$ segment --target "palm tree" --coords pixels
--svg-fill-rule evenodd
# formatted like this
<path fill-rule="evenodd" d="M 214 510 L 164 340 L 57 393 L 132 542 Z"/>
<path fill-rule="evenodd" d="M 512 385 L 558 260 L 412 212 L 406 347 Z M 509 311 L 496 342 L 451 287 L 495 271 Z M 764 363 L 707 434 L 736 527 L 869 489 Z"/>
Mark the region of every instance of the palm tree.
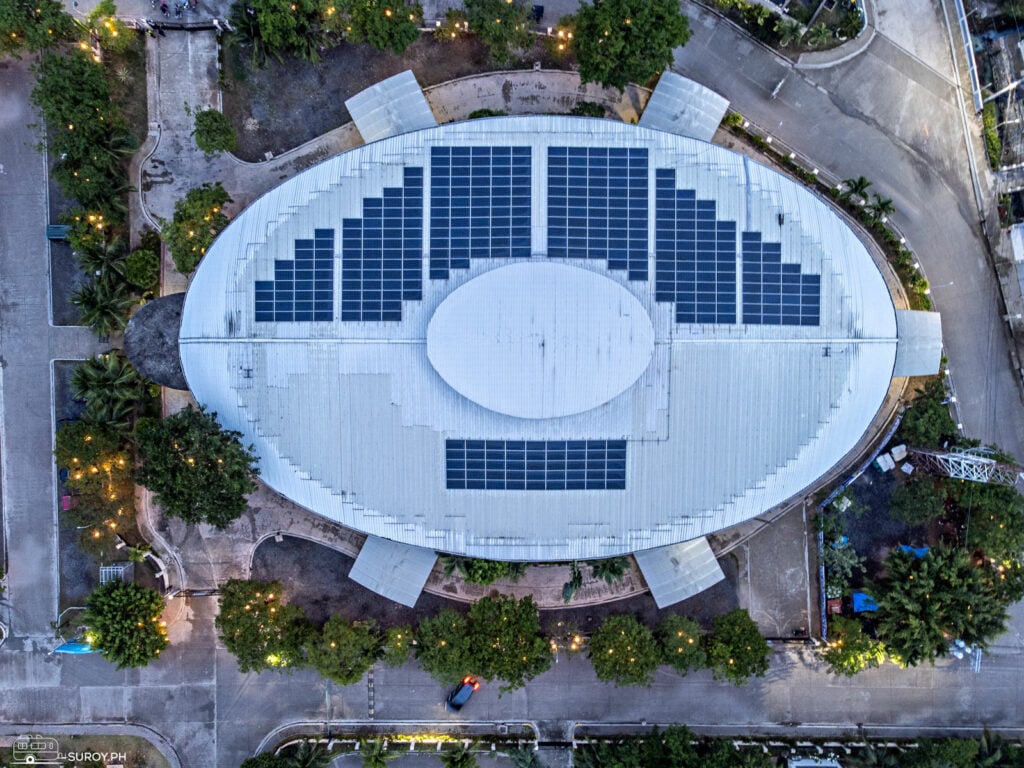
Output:
<path fill-rule="evenodd" d="M 118 429 L 127 428 L 142 411 L 149 396 L 147 382 L 120 352 L 112 352 L 81 363 L 76 367 L 71 379 L 72 397 L 86 403 L 86 418 L 91 421 L 112 426 Z"/>
<path fill-rule="evenodd" d="M 887 220 L 888 216 L 895 212 L 895 207 L 891 199 L 885 198 L 875 193 L 872 201 L 867 207 L 872 217 L 883 223 Z"/>
<path fill-rule="evenodd" d="M 380 739 L 373 739 L 360 741 L 360 752 L 362 759 L 362 764 L 363 768 L 386 768 L 388 761 L 398 756 L 398 753 L 391 753 L 387 752 L 385 742 Z"/>
<path fill-rule="evenodd" d="M 304 740 L 298 747 L 294 754 L 288 758 L 288 763 L 289 768 L 326 768 L 330 764 L 331 758 L 322 745 L 317 742 L 308 740 Z"/>
<path fill-rule="evenodd" d="M 630 566 L 628 559 L 620 556 L 601 560 L 589 561 L 588 563 L 592 568 L 592 574 L 595 579 L 602 579 L 608 584 L 621 581 Z"/>
<path fill-rule="evenodd" d="M 824 23 L 822 22 L 811 27 L 807 30 L 806 37 L 808 45 L 812 48 L 827 44 L 833 37 L 833 31 Z"/>
<path fill-rule="evenodd" d="M 465 742 L 463 742 L 458 748 L 452 751 L 443 753 L 441 757 L 444 768 L 478 768 L 478 763 L 475 755 L 473 751 L 475 745 Z"/>
<path fill-rule="evenodd" d="M 512 749 L 507 753 L 513 768 L 542 768 L 542 764 L 534 750 L 523 747 L 518 747 Z"/>
<path fill-rule="evenodd" d="M 74 292 L 70 302 L 80 309 L 82 322 L 91 327 L 98 336 L 105 337 L 116 331 L 122 331 L 127 323 L 127 315 L 136 302 L 130 295 L 125 285 L 109 278 L 100 277 L 92 280 Z"/>
<path fill-rule="evenodd" d="M 874 745 L 869 744 L 853 758 L 850 760 L 850 764 L 856 768 L 898 768 L 901 764 L 897 755 L 882 747 L 876 749 Z"/>
<path fill-rule="evenodd" d="M 97 276 L 111 278 L 115 275 L 123 277 L 125 273 L 126 252 L 121 237 L 115 237 L 111 239 L 93 243 L 76 251 L 75 255 L 81 269 L 88 274 L 93 274 Z"/>
<path fill-rule="evenodd" d="M 780 17 L 774 26 L 775 33 L 779 35 L 779 45 L 784 48 L 799 41 L 804 35 L 804 26 L 794 19 L 785 19 Z"/>
<path fill-rule="evenodd" d="M 843 181 L 844 189 L 840 196 L 844 200 L 849 200 L 856 198 L 862 205 L 867 198 L 867 190 L 872 186 L 872 182 L 862 175 L 855 178 L 847 179 Z"/>

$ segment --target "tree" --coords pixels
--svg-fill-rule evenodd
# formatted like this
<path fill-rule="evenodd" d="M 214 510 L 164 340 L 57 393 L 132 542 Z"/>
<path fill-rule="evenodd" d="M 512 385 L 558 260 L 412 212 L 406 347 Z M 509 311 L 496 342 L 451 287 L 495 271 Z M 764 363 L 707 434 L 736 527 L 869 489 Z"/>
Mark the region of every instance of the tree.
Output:
<path fill-rule="evenodd" d="M 220 588 L 220 611 L 215 621 L 221 639 L 229 651 L 235 655 L 241 672 L 260 671 L 271 669 L 281 670 L 305 665 L 304 648 L 311 639 L 312 630 L 300 608 L 284 603 L 281 584 L 275 581 L 271 582 L 231 579 Z"/>
<path fill-rule="evenodd" d="M 124 329 L 127 323 L 127 316 L 130 310 L 138 301 L 129 294 L 125 284 L 102 276 L 90 281 L 73 292 L 70 302 L 79 308 L 82 322 L 89 327 L 99 336 L 105 337 Z"/>
<path fill-rule="evenodd" d="M 86 18 L 86 25 L 94 41 L 104 50 L 116 53 L 123 53 L 132 45 L 134 30 L 117 18 L 117 9 L 113 0 L 100 0 Z"/>
<path fill-rule="evenodd" d="M 508 2 L 504 0 L 465 0 L 464 7 L 470 31 L 478 37 L 485 46 L 494 62 L 501 65 L 510 63 L 514 58 L 514 51 L 527 49 L 533 44 L 533 37 L 529 31 L 528 20 L 529 9 L 523 2 Z"/>
<path fill-rule="evenodd" d="M 161 221 L 162 230 L 161 236 L 169 248 L 176 267 L 183 275 L 190 275 L 196 268 L 215 238 L 229 222 L 223 211 L 223 206 L 232 200 L 219 182 L 213 184 L 207 183 L 192 189 L 176 204 L 172 222 Z"/>
<path fill-rule="evenodd" d="M 146 249 L 137 249 L 129 254 L 125 260 L 125 279 L 135 287 L 145 292 L 155 292 L 159 285 L 160 257 L 157 252 Z"/>
<path fill-rule="evenodd" d="M 451 576 L 455 571 L 459 572 L 467 583 L 484 586 L 489 585 L 500 579 L 509 577 L 522 571 L 517 567 L 522 564 L 466 557 L 455 555 L 441 554 L 440 559 L 444 567 L 444 576 Z"/>
<path fill-rule="evenodd" d="M 140 466 L 137 473 L 137 480 L 156 494 L 156 500 L 170 516 L 192 523 L 204 522 L 222 529 L 242 515 L 247 507 L 246 496 L 257 488 L 251 476 L 258 474 L 255 455 L 240 443 L 241 432 L 221 429 L 216 414 L 190 406 L 165 419 L 141 419 L 136 428 L 136 442 Z"/>
<path fill-rule="evenodd" d="M 833 32 L 823 21 L 807 29 L 806 36 L 807 44 L 813 48 L 826 45 L 833 39 Z"/>
<path fill-rule="evenodd" d="M 218 110 L 211 108 L 194 112 L 194 128 L 191 135 L 195 138 L 197 147 L 209 156 L 219 152 L 233 152 L 237 147 L 237 137 L 233 127 L 228 117 Z"/>
<path fill-rule="evenodd" d="M 516 747 L 511 749 L 507 752 L 511 765 L 515 768 L 543 768 L 543 765 L 534 750 L 528 747 Z"/>
<path fill-rule="evenodd" d="M 628 557 L 616 557 L 591 561 L 587 562 L 592 568 L 592 575 L 595 580 L 603 580 L 610 585 L 616 582 L 621 582 L 630 567 L 630 563 Z"/>
<path fill-rule="evenodd" d="M 873 196 L 873 201 L 866 206 L 872 217 L 877 220 L 884 223 L 888 217 L 895 212 L 895 207 L 893 201 L 876 193 Z"/>
<path fill-rule="evenodd" d="M 872 186 L 872 182 L 862 175 L 855 178 L 847 179 L 843 182 L 844 189 L 841 195 L 843 200 L 848 200 L 855 199 L 862 204 L 867 201 L 867 190 Z"/>
<path fill-rule="evenodd" d="M 401 666 L 408 661 L 410 650 L 412 649 L 414 636 L 412 628 L 407 626 L 390 627 L 386 630 L 382 646 L 380 658 L 385 665 L 391 667 Z"/>
<path fill-rule="evenodd" d="M 450 608 L 444 608 L 435 616 L 422 620 L 417 627 L 415 635 L 415 654 L 423 669 L 443 683 L 454 683 L 472 671 L 476 671 L 473 665 L 475 661 L 470 644 L 469 631 L 469 622 L 465 616 Z"/>
<path fill-rule="evenodd" d="M 654 637 L 650 630 L 631 615 L 625 614 L 608 617 L 592 635 L 589 645 L 589 655 L 598 679 L 614 683 L 618 686 L 636 685 L 649 686 L 661 659 Z"/>
<path fill-rule="evenodd" d="M 891 515 L 913 525 L 926 523 L 944 514 L 947 495 L 946 485 L 940 480 L 918 472 L 907 481 L 898 485 L 892 495 L 889 508 Z"/>
<path fill-rule="evenodd" d="M 1008 617 L 1005 600 L 1001 599 L 994 584 L 994 571 L 986 565 L 976 566 L 963 551 L 937 546 L 920 558 L 898 549 L 885 560 L 886 576 L 868 589 L 877 602 L 876 622 L 877 634 L 891 656 L 903 666 L 912 666 L 946 655 L 951 642 L 958 639 L 984 647 L 988 640 L 1004 631 Z"/>
<path fill-rule="evenodd" d="M 478 763 L 473 750 L 473 746 L 464 742 L 453 750 L 447 751 L 441 753 L 441 761 L 444 768 L 478 768 Z"/>
<path fill-rule="evenodd" d="M 898 439 L 907 444 L 916 447 L 939 448 L 950 442 L 955 442 L 957 435 L 956 425 L 950 415 L 948 405 L 948 396 L 944 382 L 939 376 L 929 380 L 922 389 L 918 389 L 918 394 L 904 414 L 898 432 Z"/>
<path fill-rule="evenodd" d="M 822 562 L 826 571 L 826 586 L 842 594 L 849 584 L 854 572 L 863 568 L 865 561 L 848 542 L 842 544 L 838 541 L 826 541 L 823 550 Z"/>
<path fill-rule="evenodd" d="M 307 739 L 302 741 L 290 756 L 288 760 L 288 768 L 328 768 L 331 761 L 331 757 L 319 742 Z"/>
<path fill-rule="evenodd" d="M 684 675 L 692 669 L 700 669 L 706 666 L 707 658 L 701 639 L 701 633 L 699 625 L 691 619 L 675 614 L 669 614 L 659 624 L 656 630 L 656 636 L 660 645 L 663 663 L 670 665 L 679 673 Z"/>
<path fill-rule="evenodd" d="M 35 53 L 73 38 L 75 33 L 75 25 L 72 17 L 64 11 L 64 4 L 54 0 L 8 0 L 0 5 L 0 56 L 11 54 L 16 56 L 23 51 Z"/>
<path fill-rule="evenodd" d="M 270 753 L 262 753 L 242 761 L 240 768 L 292 768 L 291 762 L 288 758 Z"/>
<path fill-rule="evenodd" d="M 481 598 L 472 605 L 468 613 L 469 631 L 469 645 L 474 671 L 488 680 L 498 678 L 505 681 L 502 691 L 513 690 L 523 686 L 526 682 L 551 667 L 551 658 L 548 643 L 541 634 L 538 610 L 531 597 L 527 596 L 519 600 L 507 595 Z"/>
<path fill-rule="evenodd" d="M 746 610 L 736 609 L 725 614 L 717 616 L 712 620 L 712 633 L 709 639 L 707 648 L 709 664 L 713 671 L 715 679 L 732 681 L 735 685 L 743 685 L 750 676 L 763 677 L 768 668 L 770 648 Z"/>
<path fill-rule="evenodd" d="M 315 63 L 321 59 L 319 50 L 327 44 L 326 32 L 320 25 L 322 14 L 326 9 L 318 0 L 262 0 L 258 3 L 236 3 L 232 8 L 231 21 L 236 41 L 253 46 L 252 60 L 254 65 L 262 66 L 270 55 L 282 62 L 286 54 Z"/>
<path fill-rule="evenodd" d="M 117 668 L 145 666 L 159 655 L 168 645 L 166 626 L 161 617 L 164 606 L 163 598 L 157 591 L 134 584 L 115 581 L 100 585 L 88 598 L 84 618 L 88 630 L 86 638 L 92 648 L 109 660 L 117 664 Z"/>
<path fill-rule="evenodd" d="M 387 762 L 399 756 L 398 753 L 389 752 L 386 745 L 382 739 L 376 738 L 369 740 L 361 740 L 359 753 L 360 752 L 363 768 L 387 768 Z"/>
<path fill-rule="evenodd" d="M 986 556 L 1000 562 L 1019 561 L 1024 551 L 1024 498 L 1013 488 L 992 484 L 962 482 L 951 485 L 951 495 L 956 508 L 964 520 L 965 542 L 969 548 L 981 550 Z"/>
<path fill-rule="evenodd" d="M 804 33 L 804 26 L 794 19 L 786 19 L 779 17 L 774 26 L 774 31 L 779 37 L 779 45 L 784 48 L 799 42 Z"/>
<path fill-rule="evenodd" d="M 752 748 L 741 749 L 736 747 L 732 741 L 723 739 L 715 739 L 710 741 L 704 753 L 701 768 L 774 768 L 776 763 L 774 758 L 760 749 Z"/>
<path fill-rule="evenodd" d="M 124 472 L 126 477 L 130 478 L 131 466 L 131 454 L 123 450 L 121 437 L 116 430 L 104 424 L 95 424 L 83 421 L 61 424 L 56 433 L 54 455 L 57 466 L 68 469 L 68 477 L 65 483 L 70 489 L 82 492 L 93 492 L 105 495 L 109 492 L 110 473 Z"/>
<path fill-rule="evenodd" d="M 603 0 L 592 5 L 583 3 L 576 14 L 574 24 L 574 47 L 582 83 L 596 82 L 622 90 L 630 82 L 644 84 L 671 64 L 675 48 L 685 45 L 691 34 L 686 16 L 682 14 L 678 3 L 673 0 Z"/>
<path fill-rule="evenodd" d="M 348 13 L 349 22 L 348 39 L 354 43 L 366 42 L 378 50 L 387 51 L 400 55 L 419 37 L 419 25 L 422 21 L 423 11 L 419 3 L 389 2 L 382 0 L 363 0 L 350 3 Z"/>
<path fill-rule="evenodd" d="M 148 381 L 138 373 L 121 351 L 111 351 L 80 363 L 76 366 L 71 378 L 72 397 L 86 403 L 85 420 L 93 423 L 106 425 L 117 430 L 128 430 L 134 422 L 145 410 L 152 400 Z"/>
<path fill-rule="evenodd" d="M 907 768 L 975 768 L 975 761 L 979 752 L 979 744 L 976 740 L 951 738 L 934 740 L 925 738 L 919 740 L 917 748 L 906 752 L 901 756 L 901 764 Z"/>
<path fill-rule="evenodd" d="M 837 616 L 829 620 L 829 640 L 821 653 L 822 659 L 828 664 L 830 673 L 850 677 L 865 669 L 877 667 L 885 660 L 885 650 L 883 645 L 865 634 L 858 620 Z"/>
<path fill-rule="evenodd" d="M 307 649 L 307 657 L 310 665 L 322 675 L 342 685 L 349 685 L 360 681 L 376 660 L 381 650 L 382 641 L 372 620 L 361 622 L 350 622 L 338 616 L 333 616 L 325 624 L 318 639 L 311 643 Z"/>

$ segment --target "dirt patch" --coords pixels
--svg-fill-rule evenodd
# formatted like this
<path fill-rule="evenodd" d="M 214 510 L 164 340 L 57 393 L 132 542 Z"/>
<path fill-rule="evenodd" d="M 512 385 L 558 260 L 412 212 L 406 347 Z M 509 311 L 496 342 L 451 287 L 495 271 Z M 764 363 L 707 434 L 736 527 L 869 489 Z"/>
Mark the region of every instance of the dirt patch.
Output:
<path fill-rule="evenodd" d="M 252 67 L 249 48 L 236 45 L 225 48 L 222 81 L 224 113 L 231 119 L 239 138 L 238 157 L 249 162 L 263 161 L 266 153 L 280 154 L 350 121 L 344 102 L 351 96 L 380 81 L 410 68 L 422 87 L 496 69 L 483 46 L 473 36 L 440 43 L 431 34 L 424 34 L 401 56 L 379 51 L 368 45 L 342 44 L 325 52 L 323 61 L 313 64 L 289 58 L 281 62 L 271 59 L 263 70 Z M 537 60 L 546 68 L 567 68 L 570 62 L 564 57 L 551 57 L 542 38 L 532 50 L 508 69 L 530 68 Z"/>
<path fill-rule="evenodd" d="M 350 620 L 372 618 L 381 626 L 413 625 L 447 607 L 462 611 L 467 609 L 467 604 L 423 593 L 413 609 L 388 600 L 350 580 L 347 576 L 355 560 L 332 549 L 305 540 L 285 536 L 281 544 L 268 539 L 259 546 L 253 556 L 252 579 L 281 581 L 290 602 L 303 608 L 310 620 L 319 625 L 335 614 Z M 592 631 L 609 615 L 632 613 L 652 627 L 667 613 L 679 613 L 690 616 L 709 628 L 712 617 L 737 607 L 736 587 L 738 564 L 734 558 L 727 557 L 720 561 L 727 579 L 697 596 L 662 612 L 649 594 L 596 606 L 544 611 L 540 615 L 544 631 L 554 635 L 571 628 L 586 632 Z"/>

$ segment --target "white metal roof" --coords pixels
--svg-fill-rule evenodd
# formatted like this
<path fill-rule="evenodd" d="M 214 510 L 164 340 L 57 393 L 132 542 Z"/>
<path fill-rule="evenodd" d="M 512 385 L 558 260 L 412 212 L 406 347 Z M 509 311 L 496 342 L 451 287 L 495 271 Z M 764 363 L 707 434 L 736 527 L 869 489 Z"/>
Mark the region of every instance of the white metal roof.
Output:
<path fill-rule="evenodd" d="M 437 122 L 412 71 L 406 70 L 371 86 L 346 100 L 345 105 L 362 137 L 367 143 L 408 132 L 433 127 Z"/>
<path fill-rule="evenodd" d="M 349 578 L 367 588 L 391 600 L 413 608 L 437 560 L 437 554 L 433 550 L 408 545 L 369 535 L 349 573 Z"/>
<path fill-rule="evenodd" d="M 408 544 L 474 556 L 538 561 L 594 558 L 676 544 L 744 521 L 798 493 L 838 462 L 861 438 L 885 398 L 898 349 L 895 312 L 881 275 L 863 246 L 823 201 L 782 176 L 730 151 L 700 141 L 611 121 L 539 116 L 474 120 L 396 136 L 331 158 L 270 191 L 238 216 L 213 244 L 194 277 L 184 306 L 180 342 L 183 369 L 195 397 L 257 448 L 263 480 L 295 502 L 352 528 Z M 435 368 L 428 353 L 429 324 L 452 293 L 489 273 L 545 275 L 547 240 L 547 147 L 553 146 L 646 148 L 650 173 L 650 280 L 631 280 L 599 259 L 558 260 L 609 283 L 610 312 L 628 291 L 648 316 L 654 333 L 653 352 L 640 376 L 618 393 L 601 376 L 572 374 L 579 402 L 589 409 L 550 418 L 520 418 L 476 403 L 444 379 L 466 388 L 456 369 Z M 716 202 L 719 217 L 781 244 L 782 261 L 821 277 L 821 318 L 817 326 L 675 324 L 673 304 L 654 300 L 655 169 L 675 168 L 676 186 Z M 274 278 L 276 261 L 292 260 L 296 240 L 363 214 L 363 198 L 381 198 L 383 188 L 401 186 L 406 165 L 424 168 L 424 272 L 422 300 L 403 302 L 401 322 L 340 322 L 340 268 L 335 268 L 335 319 L 330 322 L 255 322 L 254 282 Z M 469 269 L 453 269 L 449 279 L 427 279 L 432 146 L 529 146 L 532 153 L 530 260 L 473 258 Z M 538 440 L 627 439 L 627 488 L 613 491 L 513 491 L 447 490 L 445 480 L 445 439 Z M 648 342 L 638 352 L 621 343 L 607 346 L 617 365 L 630 370 Z M 602 372 L 596 350 L 586 350 L 569 363 Z M 507 327 L 484 316 L 478 322 L 494 329 Z M 528 400 L 505 392 L 505 405 Z"/>
<path fill-rule="evenodd" d="M 674 133 L 706 141 L 711 140 L 728 108 L 728 100 L 704 86 L 670 71 L 664 71 L 639 121 L 639 126 Z"/>
<path fill-rule="evenodd" d="M 690 541 L 635 553 L 635 558 L 654 599 L 659 608 L 664 608 L 699 594 L 725 578 L 724 574 L 706 538 L 702 537 Z"/>
<path fill-rule="evenodd" d="M 942 349 L 941 318 L 940 313 L 908 310 L 897 310 L 896 315 L 899 341 L 893 376 L 912 376 L 933 375 L 937 373 L 941 365 Z"/>

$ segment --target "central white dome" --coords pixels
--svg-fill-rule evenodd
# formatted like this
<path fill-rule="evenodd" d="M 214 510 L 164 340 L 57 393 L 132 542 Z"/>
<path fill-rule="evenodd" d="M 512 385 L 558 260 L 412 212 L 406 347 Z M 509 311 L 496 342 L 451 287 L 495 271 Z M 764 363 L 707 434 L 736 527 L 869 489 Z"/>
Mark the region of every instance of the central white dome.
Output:
<path fill-rule="evenodd" d="M 630 387 L 647 368 L 654 350 L 654 328 L 646 310 L 632 293 L 615 281 L 596 272 L 564 264 L 538 260 L 519 263 L 486 272 L 452 292 L 435 311 L 427 330 L 427 355 L 434 369 L 453 389 L 479 405 L 502 414 L 524 418 L 543 419 L 580 413 L 604 404 Z"/>

